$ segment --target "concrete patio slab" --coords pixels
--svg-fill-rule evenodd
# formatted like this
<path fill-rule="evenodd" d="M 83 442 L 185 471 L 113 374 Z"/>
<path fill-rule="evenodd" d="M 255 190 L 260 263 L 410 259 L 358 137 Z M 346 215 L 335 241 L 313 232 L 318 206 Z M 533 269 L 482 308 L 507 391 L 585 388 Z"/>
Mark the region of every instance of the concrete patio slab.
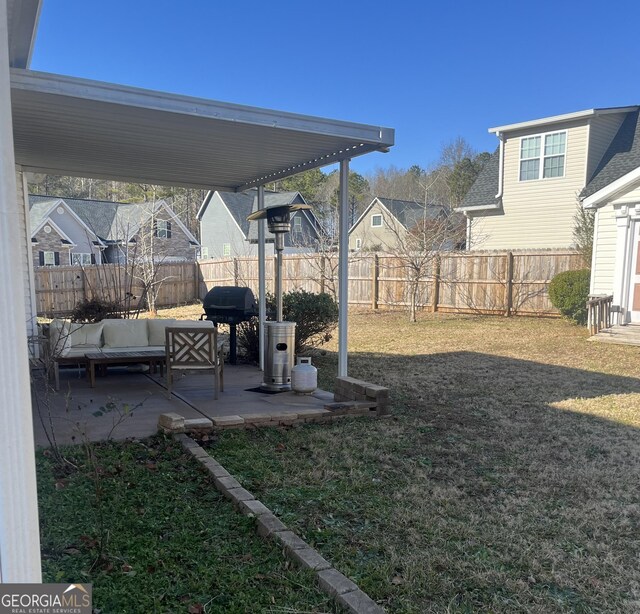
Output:
<path fill-rule="evenodd" d="M 234 416 L 239 417 L 249 414 L 256 423 L 255 416 L 280 415 L 284 413 L 295 414 L 304 409 L 322 410 L 326 403 L 333 401 L 333 394 L 319 390 L 312 395 L 301 395 L 291 392 L 273 394 L 249 391 L 259 387 L 262 380 L 262 371 L 249 365 L 224 366 L 224 391 L 219 394 L 218 400 L 213 399 L 213 380 L 211 376 L 201 373 L 187 373 L 175 379 L 173 385 L 173 391 L 176 397 L 196 408 L 206 417 Z M 160 385 L 164 386 L 164 380 L 157 375 L 150 376 Z"/>
<path fill-rule="evenodd" d="M 72 443 L 81 441 L 80 431 L 85 430 L 91 440 L 100 440 L 108 438 L 117 420 L 117 411 L 95 414 L 110 403 L 122 409 L 125 404 L 134 411 L 111 435 L 115 439 L 147 437 L 157 432 L 159 415 L 173 413 L 182 416 L 187 422 L 207 418 L 215 422 L 232 420 L 240 424 L 244 423 L 244 415 L 253 423 L 288 424 L 298 416 L 305 417 L 324 414 L 324 405 L 332 400 L 331 392 L 318 391 L 312 395 L 298 395 L 292 392 L 273 394 L 248 391 L 252 388 L 258 388 L 262 380 L 262 372 L 255 367 L 244 365 L 225 365 L 224 392 L 220 392 L 218 401 L 214 399 L 213 378 L 210 373 L 190 372 L 174 379 L 172 399 L 167 398 L 164 380 L 158 374 L 133 373 L 124 368 L 110 368 L 106 376 L 96 378 L 96 388 L 90 388 L 83 370 L 62 368 L 60 392 L 44 394 L 43 386 L 34 386 L 34 426 L 36 446 L 49 446 L 43 424 L 52 423 L 58 443 Z"/>
<path fill-rule="evenodd" d="M 61 372 L 60 391 L 45 394 L 43 385 L 32 386 L 32 399 L 35 441 L 37 446 L 49 446 L 43 422 L 48 426 L 52 423 L 58 444 L 76 443 L 82 440 L 80 433 L 83 429 L 91 440 L 105 440 L 113 429 L 112 438 L 118 439 L 147 437 L 157 432 L 159 414 L 176 413 L 187 419 L 203 418 L 203 414 L 177 397 L 167 398 L 165 389 L 144 374 L 128 372 L 124 369 L 110 369 L 107 377 L 97 377 L 95 388 L 91 388 L 83 373 L 75 369 L 63 370 Z M 126 405 L 133 410 L 133 415 L 126 418 L 120 426 L 114 429 L 114 423 L 117 419 L 117 411 L 108 411 L 100 415 L 94 415 L 110 403 L 122 409 Z"/>

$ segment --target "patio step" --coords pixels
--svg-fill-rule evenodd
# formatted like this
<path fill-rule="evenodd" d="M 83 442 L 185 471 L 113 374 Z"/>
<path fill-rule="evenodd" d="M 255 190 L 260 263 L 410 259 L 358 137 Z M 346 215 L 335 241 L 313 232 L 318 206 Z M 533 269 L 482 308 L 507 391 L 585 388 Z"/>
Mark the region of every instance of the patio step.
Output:
<path fill-rule="evenodd" d="M 614 326 L 608 329 L 604 329 L 595 335 L 589 338 L 589 341 L 594 341 L 608 343 L 640 346 L 640 325 L 636 324 L 629 324 L 624 326 L 618 325 Z"/>

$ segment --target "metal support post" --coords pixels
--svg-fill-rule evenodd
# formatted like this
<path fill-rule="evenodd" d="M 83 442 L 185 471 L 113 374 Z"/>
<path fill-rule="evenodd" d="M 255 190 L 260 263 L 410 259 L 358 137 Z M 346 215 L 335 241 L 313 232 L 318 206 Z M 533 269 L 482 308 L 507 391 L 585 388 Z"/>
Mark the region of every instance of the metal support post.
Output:
<path fill-rule="evenodd" d="M 264 372 L 265 364 L 265 340 L 266 304 L 266 266 L 265 243 L 265 219 L 257 220 L 258 228 L 258 248 L 259 302 L 259 359 L 260 369 Z M 258 186 L 258 209 L 264 209 L 264 185 Z"/>
<path fill-rule="evenodd" d="M 349 192 L 348 184 L 349 174 L 349 160 L 341 160 L 340 165 L 339 217 L 339 301 L 338 342 L 339 346 L 338 365 L 338 376 L 343 377 L 347 376 L 348 368 L 347 362 L 348 336 L 348 244 L 349 218 L 349 204 L 348 200 Z"/>

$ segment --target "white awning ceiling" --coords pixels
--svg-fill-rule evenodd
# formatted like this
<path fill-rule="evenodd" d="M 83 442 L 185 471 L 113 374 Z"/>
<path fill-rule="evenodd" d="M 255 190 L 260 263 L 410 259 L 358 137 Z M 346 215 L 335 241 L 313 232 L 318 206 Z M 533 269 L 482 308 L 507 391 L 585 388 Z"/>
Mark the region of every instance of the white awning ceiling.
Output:
<path fill-rule="evenodd" d="M 11 69 L 12 105 L 16 163 L 31 171 L 136 182 L 213 189 L 242 190 L 310 169 L 378 150 L 384 151 L 395 143 L 392 129 L 281 112 L 19 69 Z"/>

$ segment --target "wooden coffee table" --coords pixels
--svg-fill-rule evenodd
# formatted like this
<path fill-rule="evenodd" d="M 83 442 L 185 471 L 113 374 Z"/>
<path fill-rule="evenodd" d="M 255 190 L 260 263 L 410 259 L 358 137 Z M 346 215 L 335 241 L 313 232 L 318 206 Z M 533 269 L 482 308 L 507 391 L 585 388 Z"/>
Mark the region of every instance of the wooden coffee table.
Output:
<path fill-rule="evenodd" d="M 98 352 L 87 353 L 86 356 L 90 387 L 95 387 L 95 369 L 96 365 L 104 365 L 149 364 L 151 371 L 154 372 L 159 364 L 160 370 L 160 375 L 163 376 L 163 371 L 165 360 L 165 351 L 161 350 L 150 350 L 148 351 L 126 351 L 106 353 Z"/>

